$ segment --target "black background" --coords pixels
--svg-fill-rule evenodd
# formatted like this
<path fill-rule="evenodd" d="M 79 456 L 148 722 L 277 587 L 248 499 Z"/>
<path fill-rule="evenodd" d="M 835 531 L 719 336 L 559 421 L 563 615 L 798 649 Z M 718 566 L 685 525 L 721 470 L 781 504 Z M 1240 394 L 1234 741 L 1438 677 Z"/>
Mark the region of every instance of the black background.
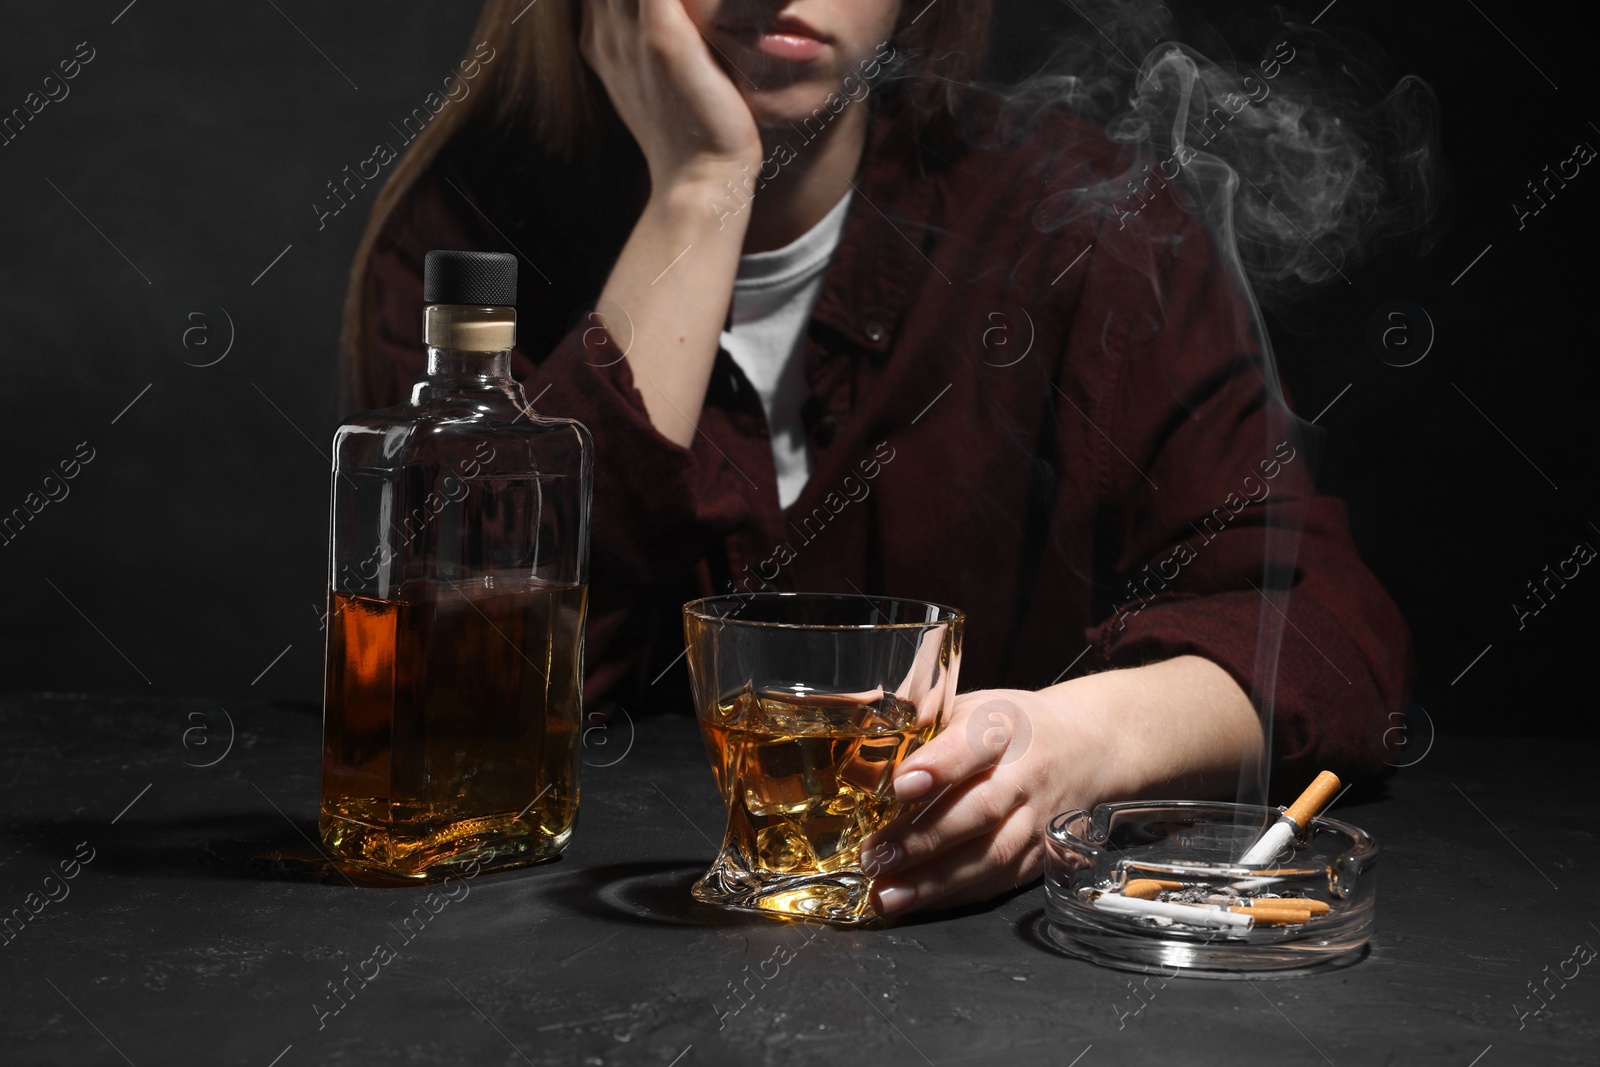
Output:
<path fill-rule="evenodd" d="M 313 207 L 329 181 L 391 136 L 389 126 L 438 89 L 468 45 L 477 5 L 269 2 L 220 5 L 192 0 L 99 0 L 68 5 L 7 5 L 0 41 L 0 113 L 8 113 L 84 40 L 96 57 L 0 154 L 0 411 L 7 460 L 0 470 L 0 513 L 15 507 L 86 440 L 96 457 L 0 554 L 5 602 L 0 689 L 320 701 L 329 437 L 340 416 L 334 391 L 337 327 L 349 262 L 376 187 L 319 231 Z M 1348 500 L 1360 550 L 1400 604 L 1415 632 L 1419 664 L 1416 700 L 1441 732 L 1588 733 L 1591 611 L 1600 577 L 1586 569 L 1520 631 L 1511 601 L 1581 541 L 1600 547 L 1596 502 L 1590 225 L 1600 168 L 1587 167 L 1520 231 L 1512 207 L 1525 182 L 1570 156 L 1578 140 L 1600 146 L 1579 28 L 1503 0 L 1420 5 L 1337 0 L 1318 25 L 1360 28 L 1439 93 L 1456 208 L 1448 235 L 1427 258 L 1387 253 L 1300 307 L 1301 330 L 1274 322 L 1280 360 L 1300 412 L 1326 430 L 1322 483 Z M 1424 361 L 1401 369 L 1382 363 L 1365 341 L 1374 309 L 1399 298 L 1425 307 L 1438 336 Z M 1055 29 L 1082 28 L 1071 5 L 1044 0 L 1003 4 L 999 66 L 1021 68 Z M 190 308 L 223 306 L 236 334 L 227 357 L 208 368 L 171 340 Z M 1216 17 L 1239 5 L 1207 4 Z"/>

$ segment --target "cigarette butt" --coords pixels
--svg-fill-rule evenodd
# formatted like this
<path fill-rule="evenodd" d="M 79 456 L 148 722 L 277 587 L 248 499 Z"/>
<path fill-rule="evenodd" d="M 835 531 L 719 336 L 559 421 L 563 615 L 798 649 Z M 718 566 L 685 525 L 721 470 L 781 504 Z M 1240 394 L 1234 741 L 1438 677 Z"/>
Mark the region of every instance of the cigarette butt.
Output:
<path fill-rule="evenodd" d="M 1265 876 L 1239 880 L 1229 884 L 1231 888 L 1241 891 L 1247 891 L 1265 888 L 1285 879 L 1275 876 Z"/>
<path fill-rule="evenodd" d="M 1329 802 L 1342 786 L 1340 780 L 1334 773 L 1325 770 L 1321 772 L 1307 788 L 1286 811 L 1285 815 L 1294 821 L 1299 828 L 1305 829 L 1309 823 Z"/>
<path fill-rule="evenodd" d="M 1302 924 L 1308 922 L 1311 917 L 1309 911 L 1235 906 L 1228 909 L 1232 913 L 1252 916 L 1257 925 L 1269 926 Z"/>
<path fill-rule="evenodd" d="M 1196 905 L 1160 902 L 1126 897 L 1119 894 L 1103 893 L 1092 901 L 1096 909 L 1123 915 L 1163 917 L 1192 926 L 1227 929 L 1250 929 L 1256 920 L 1245 909 L 1233 909 L 1246 914 L 1237 914 L 1218 908 Z"/>
<path fill-rule="evenodd" d="M 1182 883 L 1175 881 L 1156 879 L 1133 879 L 1126 883 L 1122 890 L 1122 895 L 1130 898 L 1150 900 L 1155 899 L 1161 891 L 1181 889 Z"/>
<path fill-rule="evenodd" d="M 1262 897 L 1240 902 L 1249 906 L 1266 909 L 1289 910 L 1306 910 L 1312 915 L 1326 915 L 1331 909 L 1329 904 L 1314 899 L 1293 897 L 1285 898 Z"/>
<path fill-rule="evenodd" d="M 1248 903 L 1231 905 L 1234 907 L 1242 907 L 1253 913 L 1260 914 L 1296 914 L 1309 918 L 1313 911 L 1308 907 L 1298 907 L 1288 904 L 1280 904 L 1268 902 Z"/>

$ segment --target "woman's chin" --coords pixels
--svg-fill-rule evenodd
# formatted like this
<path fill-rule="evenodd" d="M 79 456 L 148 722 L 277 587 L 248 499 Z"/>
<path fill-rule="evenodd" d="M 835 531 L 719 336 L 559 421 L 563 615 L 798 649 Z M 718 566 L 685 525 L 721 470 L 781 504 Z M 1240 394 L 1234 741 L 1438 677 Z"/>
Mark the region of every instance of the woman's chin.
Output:
<path fill-rule="evenodd" d="M 844 108 L 837 114 L 830 112 L 826 104 L 832 90 L 813 86 L 797 86 L 780 90 L 747 92 L 744 97 L 756 123 L 762 130 L 805 129 L 809 140 L 834 123 L 844 114 Z"/>

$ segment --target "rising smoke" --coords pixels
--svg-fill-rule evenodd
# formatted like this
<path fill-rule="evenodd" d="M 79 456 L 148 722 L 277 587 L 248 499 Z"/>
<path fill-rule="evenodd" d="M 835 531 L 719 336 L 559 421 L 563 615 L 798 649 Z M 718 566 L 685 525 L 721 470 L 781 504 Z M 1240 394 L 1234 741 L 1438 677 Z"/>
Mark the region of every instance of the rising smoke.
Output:
<path fill-rule="evenodd" d="M 1438 105 L 1432 89 L 1416 76 L 1395 76 L 1381 50 L 1365 35 L 1316 27 L 1303 17 L 1276 7 L 1238 20 L 1225 33 L 1148 0 L 1063 0 L 1085 23 L 1027 76 L 1001 90 L 1000 119 L 955 105 L 954 114 L 975 141 L 1002 129 L 1025 139 L 1038 119 L 1063 108 L 1089 120 L 1130 150 L 1122 173 L 1050 192 L 1031 211 L 1039 232 L 1054 233 L 1076 220 L 1095 215 L 1099 231 L 1122 230 L 1154 196 L 1181 195 L 1205 226 L 1241 298 L 1239 351 L 1255 353 L 1237 372 L 1252 375 L 1265 397 L 1263 456 L 1279 441 L 1300 441 L 1317 433 L 1288 409 L 1259 304 L 1288 311 L 1298 299 L 1325 285 L 1347 283 L 1355 265 L 1387 248 L 1406 244 L 1418 256 L 1430 250 L 1447 222 L 1448 186 L 1440 150 Z M 1304 500 L 1260 520 L 1264 540 L 1258 591 L 1262 594 L 1252 692 L 1270 753 L 1277 672 L 1301 539 Z M 1239 767 L 1238 800 L 1260 804 L 1268 797 L 1268 761 L 1264 758 Z M 1114 255 L 1170 238 L 1145 228 L 1146 242 L 1109 242 Z M 950 100 L 959 101 L 964 87 L 951 86 Z"/>
<path fill-rule="evenodd" d="M 1350 269 L 1380 251 L 1401 243 L 1420 256 L 1430 250 L 1447 222 L 1448 184 L 1440 150 L 1438 104 L 1432 89 L 1417 76 L 1396 76 L 1380 47 L 1364 34 L 1316 27 L 1279 7 L 1236 18 L 1225 34 L 1190 14 L 1183 22 L 1166 6 L 1146 0 L 1072 0 L 1085 25 L 1059 42 L 1049 59 L 1004 92 L 1009 101 L 1007 122 L 1025 133 L 1030 118 L 1063 107 L 1102 126 L 1112 138 L 1137 150 L 1128 172 L 1090 187 L 1063 191 L 1039 207 L 1035 223 L 1047 232 L 1088 211 L 1102 211 L 1121 221 L 1164 183 L 1179 183 L 1208 222 L 1227 216 L 1238 260 L 1257 297 L 1270 306 L 1286 304 L 1327 283 L 1347 280 Z M 1199 180 L 1221 165 L 1222 180 Z"/>

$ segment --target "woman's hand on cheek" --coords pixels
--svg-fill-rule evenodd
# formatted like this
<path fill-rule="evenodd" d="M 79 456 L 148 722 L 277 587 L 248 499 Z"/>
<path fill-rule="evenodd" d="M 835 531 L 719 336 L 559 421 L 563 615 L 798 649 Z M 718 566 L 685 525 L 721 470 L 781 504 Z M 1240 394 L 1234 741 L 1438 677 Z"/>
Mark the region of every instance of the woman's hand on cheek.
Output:
<path fill-rule="evenodd" d="M 1064 711 L 1059 687 L 1053 697 L 1021 690 L 986 690 L 959 695 L 942 731 L 902 763 L 893 780 L 897 795 L 912 806 L 887 827 L 862 843 L 862 868 L 874 881 L 874 906 L 882 915 L 955 906 L 988 899 L 1032 880 L 1042 869 L 1044 828 L 1049 818 L 1066 809 L 1086 806 L 1095 798 L 1094 770 L 1109 758 L 1086 724 L 1090 717 Z"/>
<path fill-rule="evenodd" d="M 612 104 L 638 143 L 649 165 L 654 195 L 664 195 L 684 183 L 704 182 L 719 185 L 742 164 L 759 167 L 762 145 L 752 113 L 737 88 L 715 60 L 708 41 L 687 14 L 681 0 L 584 0 L 580 49 L 585 60 L 602 80 Z"/>

